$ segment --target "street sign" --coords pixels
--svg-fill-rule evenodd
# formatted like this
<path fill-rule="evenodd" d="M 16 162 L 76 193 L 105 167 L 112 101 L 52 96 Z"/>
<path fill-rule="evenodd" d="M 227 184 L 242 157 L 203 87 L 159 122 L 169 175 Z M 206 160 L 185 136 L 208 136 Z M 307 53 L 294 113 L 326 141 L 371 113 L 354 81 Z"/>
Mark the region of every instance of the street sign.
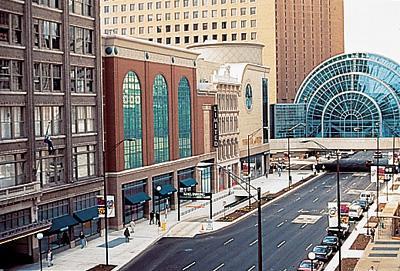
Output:
<path fill-rule="evenodd" d="M 209 200 L 211 197 L 211 193 L 199 192 L 179 192 L 180 199 L 187 200 L 194 200 L 198 199 Z"/>

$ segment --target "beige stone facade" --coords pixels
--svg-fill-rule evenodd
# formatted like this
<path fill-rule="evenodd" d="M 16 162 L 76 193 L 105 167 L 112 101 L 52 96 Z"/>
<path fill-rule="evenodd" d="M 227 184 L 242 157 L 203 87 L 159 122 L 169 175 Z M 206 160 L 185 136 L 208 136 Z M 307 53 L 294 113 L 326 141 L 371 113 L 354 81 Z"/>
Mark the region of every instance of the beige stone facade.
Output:
<path fill-rule="evenodd" d="M 270 96 L 270 103 L 276 103 L 275 78 L 275 3 L 271 0 L 167 0 L 153 1 L 101 0 L 101 6 L 102 18 L 101 22 L 102 32 L 106 34 L 113 34 L 129 35 L 147 39 L 159 43 L 168 44 L 185 47 L 192 44 L 199 45 L 210 41 L 227 42 L 259 42 L 264 43 L 262 64 L 271 68 L 271 74 L 269 78 Z M 262 56 L 257 55 L 259 62 Z"/>

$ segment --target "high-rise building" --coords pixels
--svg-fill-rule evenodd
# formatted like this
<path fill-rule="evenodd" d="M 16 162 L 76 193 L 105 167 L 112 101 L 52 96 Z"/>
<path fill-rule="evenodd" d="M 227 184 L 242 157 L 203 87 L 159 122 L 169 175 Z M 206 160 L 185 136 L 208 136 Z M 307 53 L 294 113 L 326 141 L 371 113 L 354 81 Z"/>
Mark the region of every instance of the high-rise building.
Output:
<path fill-rule="evenodd" d="M 276 34 L 276 65 L 277 103 L 292 103 L 301 84 L 310 71 L 325 60 L 333 56 L 344 52 L 344 23 L 343 0 L 275 0 L 276 4 L 276 16 L 275 20 Z"/>
<path fill-rule="evenodd" d="M 171 0 L 150 1 L 140 0 L 135 1 L 119 0 L 108 1 L 101 0 L 101 21 L 102 33 L 128 35 L 146 39 L 159 43 L 185 47 L 189 45 L 201 44 L 212 40 L 220 42 L 262 42 L 265 46 L 263 53 L 263 64 L 271 68 L 271 76 L 269 80 L 270 103 L 276 102 L 275 91 L 275 5 L 274 1 L 268 0 Z"/>
<path fill-rule="evenodd" d="M 136 1 L 118 0 L 109 1 L 101 0 L 101 20 L 102 32 L 106 34 L 117 34 L 134 36 L 144 38 L 154 42 L 182 46 L 205 43 L 214 40 L 221 42 L 259 42 L 265 45 L 262 58 L 263 65 L 270 67 L 269 90 L 269 97 L 270 103 L 283 102 L 292 102 L 301 83 L 310 70 L 329 57 L 343 52 L 344 48 L 343 33 L 343 0 L 203 0 L 168 0 L 150 1 L 140 0 Z"/>
<path fill-rule="evenodd" d="M 93 0 L 79 1 L 52 1 L 30 0 L 20 1 L 2 0 L 0 10 L 0 253 L 1 257 L 0 269 L 12 266 L 14 262 L 31 262 L 37 259 L 39 254 L 37 233 L 44 233 L 41 241 L 42 253 L 51 248 L 56 252 L 74 245 L 81 230 L 88 236 L 97 236 L 101 230 L 99 220 L 91 219 L 97 217 L 96 196 L 102 192 L 102 147 L 103 130 L 102 125 L 101 56 L 99 24 L 99 2 Z"/>

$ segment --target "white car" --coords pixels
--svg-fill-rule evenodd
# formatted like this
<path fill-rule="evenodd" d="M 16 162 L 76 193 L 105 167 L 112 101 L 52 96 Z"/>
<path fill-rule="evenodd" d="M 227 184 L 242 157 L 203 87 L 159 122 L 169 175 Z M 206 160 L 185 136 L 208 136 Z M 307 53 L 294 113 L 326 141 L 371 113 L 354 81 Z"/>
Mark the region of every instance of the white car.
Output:
<path fill-rule="evenodd" d="M 369 203 L 369 205 L 373 204 L 375 196 L 373 192 L 369 191 L 365 191 L 361 193 L 359 197 L 360 199 L 365 200 Z"/>
<path fill-rule="evenodd" d="M 363 213 L 363 210 L 361 206 L 357 204 L 351 204 L 349 207 L 349 218 L 351 219 L 358 220 L 362 217 Z"/>

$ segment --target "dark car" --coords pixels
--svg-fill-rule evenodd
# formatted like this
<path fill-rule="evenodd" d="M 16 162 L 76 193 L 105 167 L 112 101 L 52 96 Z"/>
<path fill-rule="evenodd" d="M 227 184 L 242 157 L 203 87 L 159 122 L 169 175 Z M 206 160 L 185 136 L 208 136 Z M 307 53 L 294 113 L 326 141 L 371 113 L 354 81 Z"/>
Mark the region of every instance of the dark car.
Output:
<path fill-rule="evenodd" d="M 315 260 L 313 262 L 313 268 L 311 268 L 311 260 L 303 260 L 299 265 L 297 271 L 312 271 L 310 270 L 317 271 L 321 271 L 323 267 L 323 263 L 319 261 Z"/>
<path fill-rule="evenodd" d="M 321 243 L 323 245 L 329 246 L 333 251 L 337 251 L 337 250 L 339 246 L 339 238 L 336 236 L 327 236 L 325 237 L 324 237 Z"/>
<path fill-rule="evenodd" d="M 369 204 L 367 200 L 359 199 L 358 200 L 354 200 L 353 199 L 352 204 L 356 204 L 360 206 L 363 210 L 363 211 L 367 211 L 369 207 Z"/>
<path fill-rule="evenodd" d="M 315 253 L 317 261 L 318 260 L 323 261 L 325 262 L 329 260 L 332 255 L 333 251 L 332 250 L 329 246 L 325 245 L 318 245 L 313 248 L 313 252 Z"/>

